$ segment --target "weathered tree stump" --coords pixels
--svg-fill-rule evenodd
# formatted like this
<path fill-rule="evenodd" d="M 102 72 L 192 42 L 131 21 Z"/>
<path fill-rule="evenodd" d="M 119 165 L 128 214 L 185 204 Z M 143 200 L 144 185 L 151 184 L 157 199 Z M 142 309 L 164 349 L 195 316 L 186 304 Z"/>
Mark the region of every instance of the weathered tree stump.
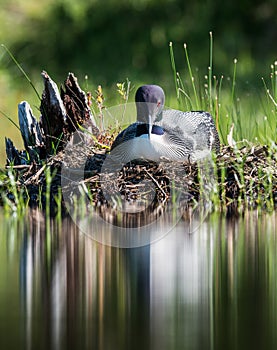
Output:
<path fill-rule="evenodd" d="M 92 115 L 85 92 L 81 90 L 76 79 L 72 73 L 69 74 L 60 93 L 56 84 L 45 71 L 41 73 L 44 81 L 44 90 L 42 94 L 40 109 L 41 112 L 40 121 L 37 121 L 29 104 L 25 100 L 18 105 L 18 113 L 19 125 L 22 137 L 24 143 L 25 151 L 19 152 L 15 147 L 10 139 L 6 139 L 6 145 L 7 163 L 17 165 L 35 162 L 38 163 L 62 150 L 71 139 L 74 132 L 79 130 L 80 126 L 88 129 L 92 136 L 98 137 L 99 130 Z M 94 137 L 90 137 L 91 141 Z"/>
<path fill-rule="evenodd" d="M 46 154 L 54 154 L 58 150 L 62 148 L 64 143 L 68 141 L 67 124 L 67 117 L 66 110 L 59 93 L 56 83 L 52 81 L 46 72 L 42 72 L 42 76 L 44 81 L 44 90 L 42 96 L 40 109 L 41 113 L 41 125 L 43 130 L 45 142 Z"/>
<path fill-rule="evenodd" d="M 38 162 L 43 154 L 45 138 L 43 137 L 41 129 L 39 124 L 34 116 L 31 108 L 27 101 L 22 101 L 18 106 L 18 113 L 19 123 L 20 129 L 26 152 L 28 153 L 31 161 L 36 161 Z"/>
<path fill-rule="evenodd" d="M 7 165 L 8 165 L 12 164 L 16 166 L 25 164 L 26 159 L 26 152 L 22 151 L 18 151 L 16 147 L 14 145 L 11 139 L 7 138 L 5 138 L 6 148 L 7 161 Z"/>

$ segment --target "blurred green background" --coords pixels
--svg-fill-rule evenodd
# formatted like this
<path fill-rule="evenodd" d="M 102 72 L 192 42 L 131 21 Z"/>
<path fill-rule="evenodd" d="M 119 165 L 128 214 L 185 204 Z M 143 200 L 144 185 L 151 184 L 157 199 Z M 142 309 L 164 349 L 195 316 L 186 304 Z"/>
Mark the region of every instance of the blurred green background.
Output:
<path fill-rule="evenodd" d="M 168 43 L 173 42 L 177 68 L 186 83 L 189 78 L 186 66 L 183 44 L 187 42 L 193 69 L 201 79 L 207 74 L 209 62 L 209 31 L 213 32 L 214 43 L 213 56 L 213 75 L 232 77 L 234 58 L 238 58 L 237 77 L 236 85 L 242 94 L 256 92 L 263 89 L 262 76 L 269 77 L 271 64 L 277 59 L 277 0 L 237 0 L 226 2 L 219 0 L 193 0 L 189 1 L 173 0 L 77 0 L 0 0 L 0 42 L 8 47 L 36 86 L 41 91 L 40 71 L 45 69 L 58 84 L 62 83 L 69 71 L 74 72 L 83 88 L 94 91 L 100 83 L 106 94 L 105 104 L 109 106 L 120 101 L 120 97 L 116 90 L 116 83 L 129 79 L 134 87 L 142 83 L 157 83 L 164 87 L 168 97 L 167 104 L 176 107 L 174 81 L 171 67 Z M 0 110 L 17 121 L 17 103 L 24 99 L 28 100 L 35 111 L 35 106 L 39 106 L 39 102 L 32 89 L 9 56 L 0 48 Z M 0 119 L 0 159 L 2 164 L 5 157 L 3 151 L 4 142 L 3 137 L 10 136 L 20 148 L 20 139 L 18 130 L 1 114 Z M 34 111 L 38 118 L 40 112 Z"/>

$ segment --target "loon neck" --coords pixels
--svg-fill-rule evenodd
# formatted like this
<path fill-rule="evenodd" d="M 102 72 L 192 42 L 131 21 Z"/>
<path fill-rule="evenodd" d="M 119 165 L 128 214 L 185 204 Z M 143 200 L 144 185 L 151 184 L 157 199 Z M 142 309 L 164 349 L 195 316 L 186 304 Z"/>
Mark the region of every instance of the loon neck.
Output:
<path fill-rule="evenodd" d="M 136 137 L 146 136 L 147 135 L 148 137 L 149 133 L 149 124 L 145 123 L 139 123 L 137 126 L 136 133 Z M 159 135 L 160 136 L 164 134 L 164 129 L 161 127 L 153 124 L 151 134 Z"/>

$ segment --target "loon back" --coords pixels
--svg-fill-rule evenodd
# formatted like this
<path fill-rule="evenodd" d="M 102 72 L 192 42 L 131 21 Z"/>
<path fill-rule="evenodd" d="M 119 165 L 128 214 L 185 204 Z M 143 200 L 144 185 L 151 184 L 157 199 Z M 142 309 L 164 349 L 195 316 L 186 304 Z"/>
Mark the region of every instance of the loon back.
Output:
<path fill-rule="evenodd" d="M 213 118 L 208 112 L 202 111 L 195 111 L 183 112 L 178 110 L 168 109 L 163 110 L 163 118 L 156 124 L 161 126 L 165 131 L 169 135 L 176 135 L 178 140 L 192 140 L 194 145 L 193 149 L 190 151 L 197 150 L 203 150 L 205 149 L 219 153 L 220 149 L 220 142 L 218 132 L 217 132 Z M 174 137 L 173 138 L 169 137 L 172 143 L 174 143 Z"/>

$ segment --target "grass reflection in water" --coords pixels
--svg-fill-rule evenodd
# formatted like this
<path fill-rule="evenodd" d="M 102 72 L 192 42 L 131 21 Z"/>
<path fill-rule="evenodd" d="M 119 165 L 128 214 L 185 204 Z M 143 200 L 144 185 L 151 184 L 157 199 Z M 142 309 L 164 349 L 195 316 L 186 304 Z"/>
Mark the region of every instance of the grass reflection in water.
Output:
<path fill-rule="evenodd" d="M 229 219 L 213 214 L 192 234 L 188 234 L 186 221 L 182 220 L 165 236 L 153 244 L 138 248 L 127 249 L 106 246 L 98 243 L 82 233 L 70 220 L 45 222 L 40 212 L 33 212 L 23 220 L 1 215 L 2 228 L 0 234 L 0 340 L 1 348 L 78 349 L 212 349 L 259 348 L 274 349 L 276 345 L 276 297 L 277 293 L 276 272 L 276 230 L 277 218 L 275 212 L 269 214 L 254 212 L 246 212 L 243 217 Z"/>

